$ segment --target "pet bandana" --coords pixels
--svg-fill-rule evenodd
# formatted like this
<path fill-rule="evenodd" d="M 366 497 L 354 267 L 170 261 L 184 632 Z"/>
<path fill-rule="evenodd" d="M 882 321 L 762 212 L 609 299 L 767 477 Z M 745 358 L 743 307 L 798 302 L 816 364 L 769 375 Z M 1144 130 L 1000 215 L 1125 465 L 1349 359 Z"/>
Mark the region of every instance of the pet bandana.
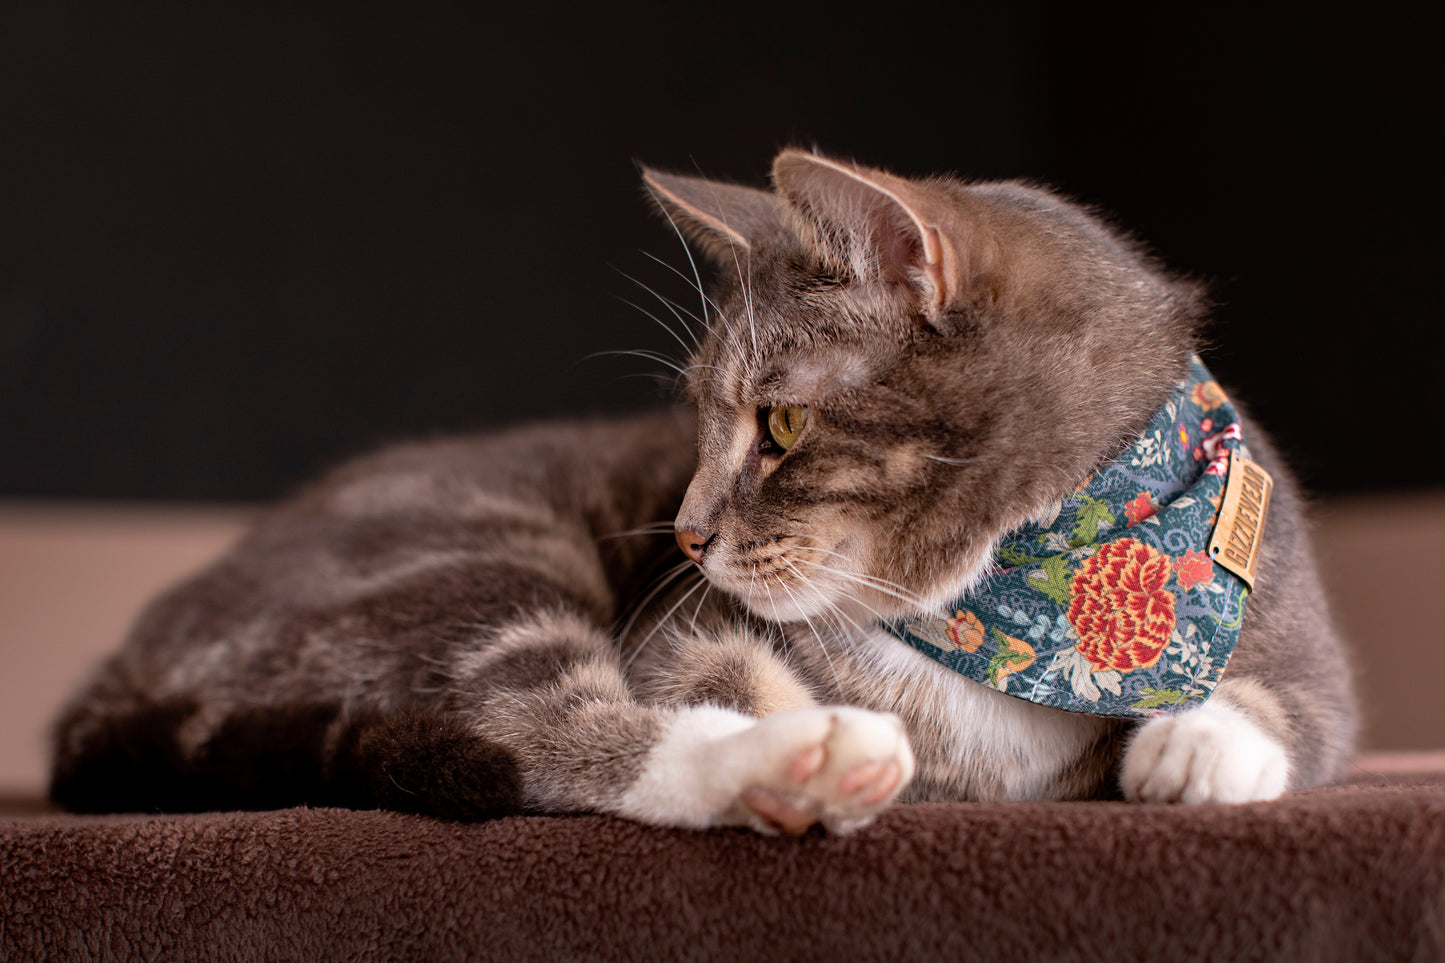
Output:
<path fill-rule="evenodd" d="M 1134 444 L 1039 519 L 1003 537 L 991 572 L 975 589 L 948 607 L 952 617 L 924 617 L 887 625 L 891 634 L 960 674 L 1018 698 L 1071 711 L 1108 716 L 1151 716 L 1204 702 L 1220 680 L 1237 640 L 1246 600 L 1253 582 L 1272 482 L 1245 449 L 1237 413 L 1197 357 L 1180 389 L 1154 416 Z"/>

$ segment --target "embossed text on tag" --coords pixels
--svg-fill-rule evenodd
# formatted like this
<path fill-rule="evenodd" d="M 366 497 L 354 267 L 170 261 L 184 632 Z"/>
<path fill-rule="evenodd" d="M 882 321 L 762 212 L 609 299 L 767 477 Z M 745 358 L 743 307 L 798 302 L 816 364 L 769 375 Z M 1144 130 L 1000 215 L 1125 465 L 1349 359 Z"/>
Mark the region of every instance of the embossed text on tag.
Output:
<path fill-rule="evenodd" d="M 1241 457 L 1236 451 L 1232 456 L 1223 500 L 1209 546 L 1210 557 L 1242 579 L 1253 590 L 1255 582 L 1263 532 L 1273 485 L 1272 477 L 1255 462 Z"/>

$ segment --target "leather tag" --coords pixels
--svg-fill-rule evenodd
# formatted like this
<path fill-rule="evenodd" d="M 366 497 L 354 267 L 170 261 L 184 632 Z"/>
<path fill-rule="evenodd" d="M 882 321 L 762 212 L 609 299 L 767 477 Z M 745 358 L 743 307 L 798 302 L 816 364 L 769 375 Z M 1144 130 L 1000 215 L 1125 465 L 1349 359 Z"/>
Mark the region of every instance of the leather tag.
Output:
<path fill-rule="evenodd" d="M 1223 500 L 1209 546 L 1210 557 L 1243 580 L 1253 590 L 1256 576 L 1262 538 L 1273 485 L 1272 477 L 1255 462 L 1242 458 L 1236 450 L 1230 458 L 1230 466 Z"/>

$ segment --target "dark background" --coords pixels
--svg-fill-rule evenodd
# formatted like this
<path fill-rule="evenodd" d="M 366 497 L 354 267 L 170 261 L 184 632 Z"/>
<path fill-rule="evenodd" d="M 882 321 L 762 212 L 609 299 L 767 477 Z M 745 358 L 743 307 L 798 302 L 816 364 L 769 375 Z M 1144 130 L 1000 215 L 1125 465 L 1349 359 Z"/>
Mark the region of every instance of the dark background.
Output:
<path fill-rule="evenodd" d="M 761 184 L 778 146 L 811 145 L 911 174 L 953 169 L 973 177 L 1036 177 L 1113 211 L 1176 267 L 1210 279 L 1219 304 L 1207 361 L 1271 428 L 1312 488 L 1327 494 L 1440 486 L 1441 390 L 1439 75 L 1431 32 L 1375 6 L 1338 22 L 1198 7 L 1099 16 L 1091 4 L 730 5 L 724 13 L 677 3 L 489 8 L 476 4 L 41 2 L 0 7 L 0 494 L 245 500 L 274 496 L 338 457 L 390 440 L 536 417 L 640 407 L 667 399 L 657 366 L 631 356 L 584 357 L 610 349 L 675 349 L 667 334 L 623 299 L 658 308 L 624 273 L 682 301 L 688 288 L 644 251 L 685 269 L 681 247 L 643 205 L 633 161 Z"/>

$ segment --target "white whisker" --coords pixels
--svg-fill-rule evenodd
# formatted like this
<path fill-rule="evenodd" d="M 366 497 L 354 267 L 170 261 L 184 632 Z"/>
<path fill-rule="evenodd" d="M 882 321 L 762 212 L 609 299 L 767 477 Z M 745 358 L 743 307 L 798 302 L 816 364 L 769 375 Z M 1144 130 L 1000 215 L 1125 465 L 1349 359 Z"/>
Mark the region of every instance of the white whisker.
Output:
<path fill-rule="evenodd" d="M 623 668 L 625 674 L 629 670 L 647 644 L 668 621 L 677 610 L 698 588 L 708 584 L 706 578 L 701 578 L 696 584 L 686 591 L 658 621 L 648 633 L 638 644 L 636 648 L 626 661 Z"/>
<path fill-rule="evenodd" d="M 625 297 L 617 296 L 617 300 L 635 309 L 656 323 L 678 342 L 684 352 L 691 352 L 696 346 L 696 339 L 691 347 L 671 326 L 651 312 Z"/>
<path fill-rule="evenodd" d="M 633 608 L 625 623 L 615 636 L 620 645 L 625 645 L 633 627 L 650 602 L 674 580 L 687 571 L 688 567 L 692 564 L 689 559 L 674 566 L 657 579 L 657 583 Z"/>
<path fill-rule="evenodd" d="M 709 583 L 700 597 L 691 619 L 690 624 L 690 630 L 695 636 L 697 632 L 697 622 L 701 612 L 704 603 L 713 586 Z"/>
<path fill-rule="evenodd" d="M 684 314 L 694 323 L 702 324 L 704 320 L 695 314 L 636 278 L 619 269 L 613 268 L 620 274 L 650 294 L 666 307 L 689 334 L 693 333 L 692 328 L 682 316 Z M 660 259 L 653 258 L 661 263 Z M 688 280 L 684 277 L 684 282 Z"/>
<path fill-rule="evenodd" d="M 660 521 L 632 529 L 617 531 L 596 536 L 598 540 L 619 538 L 640 535 L 672 533 L 675 529 L 675 521 Z"/>
<path fill-rule="evenodd" d="M 812 633 L 825 659 L 834 678 L 835 683 L 841 690 L 842 682 L 821 635 L 807 614 L 799 604 L 797 599 L 784 581 L 780 579 L 777 583 L 788 595 Z M 798 571 L 791 561 L 784 557 L 780 557 L 781 561 L 788 567 L 803 585 L 812 588 Z M 816 594 L 822 595 L 813 589 Z"/>
<path fill-rule="evenodd" d="M 699 271 L 685 238 L 665 205 L 658 203 L 657 205 L 667 219 L 675 234 L 682 244 L 694 276 L 693 283 L 702 300 L 704 317 L 707 313 L 707 308 L 710 300 L 705 293 L 702 284 Z"/>
<path fill-rule="evenodd" d="M 585 361 L 605 356 L 636 356 L 662 364 L 672 369 L 682 376 L 686 376 L 686 370 L 674 361 L 659 353 L 647 350 L 639 349 L 635 350 L 608 350 L 596 352 L 586 356 L 581 360 Z"/>
<path fill-rule="evenodd" d="M 904 591 L 897 590 L 884 580 L 879 580 L 873 577 L 832 568 L 822 564 L 817 564 L 818 569 L 831 575 L 894 598 L 908 604 L 918 610 L 920 614 L 931 611 L 931 607 L 927 605 L 920 599 Z M 881 621 L 889 621 L 874 609 L 855 597 L 853 601 L 858 601 L 879 617 Z"/>
<path fill-rule="evenodd" d="M 822 570 L 834 575 L 862 583 L 916 606 L 922 611 L 929 608 L 920 597 L 910 592 L 904 585 L 876 576 L 849 571 L 829 566 L 820 562 L 815 564 Z M 815 547 L 808 550 L 836 557 L 851 563 L 853 559 L 843 553 L 821 548 Z"/>
<path fill-rule="evenodd" d="M 700 285 L 695 285 L 693 281 L 677 268 L 647 251 L 641 251 L 642 254 L 677 274 L 681 278 L 702 297 L 705 315 L 708 307 L 712 308 L 715 313 L 722 314 L 721 309 L 705 292 Z"/>

